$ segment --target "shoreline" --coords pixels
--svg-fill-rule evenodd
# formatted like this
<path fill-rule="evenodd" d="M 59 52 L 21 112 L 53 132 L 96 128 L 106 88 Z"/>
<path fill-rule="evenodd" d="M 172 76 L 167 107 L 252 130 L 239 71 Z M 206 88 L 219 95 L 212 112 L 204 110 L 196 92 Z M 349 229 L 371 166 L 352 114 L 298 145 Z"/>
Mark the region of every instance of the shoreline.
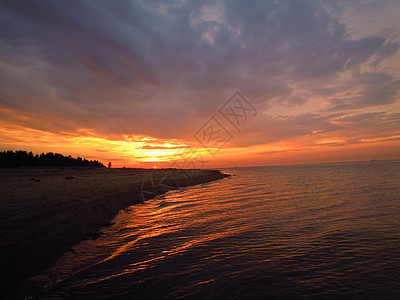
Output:
<path fill-rule="evenodd" d="M 134 204 L 140 203 L 172 189 L 200 184 L 231 176 L 216 170 L 140 169 L 86 169 L 82 168 L 62 169 L 25 169 L 0 169 L 0 192 L 1 198 L 0 219 L 1 261 L 3 278 L 7 278 L 5 285 L 9 289 L 1 293 L 2 298 L 12 298 L 26 296 L 34 287 L 24 287 L 28 290 L 21 290 L 23 282 L 27 279 L 37 275 L 53 265 L 62 254 L 68 251 L 75 245 L 84 240 L 97 238 L 100 228 L 109 225 L 111 221 L 120 210 Z"/>

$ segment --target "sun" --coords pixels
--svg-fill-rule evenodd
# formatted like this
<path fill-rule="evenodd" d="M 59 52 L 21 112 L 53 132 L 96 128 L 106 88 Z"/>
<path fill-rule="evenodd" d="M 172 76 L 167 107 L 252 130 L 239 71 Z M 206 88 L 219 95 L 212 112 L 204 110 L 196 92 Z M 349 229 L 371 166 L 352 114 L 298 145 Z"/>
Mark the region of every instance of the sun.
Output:
<path fill-rule="evenodd" d="M 158 165 L 154 165 L 153 168 L 154 169 L 158 169 L 159 168 Z"/>

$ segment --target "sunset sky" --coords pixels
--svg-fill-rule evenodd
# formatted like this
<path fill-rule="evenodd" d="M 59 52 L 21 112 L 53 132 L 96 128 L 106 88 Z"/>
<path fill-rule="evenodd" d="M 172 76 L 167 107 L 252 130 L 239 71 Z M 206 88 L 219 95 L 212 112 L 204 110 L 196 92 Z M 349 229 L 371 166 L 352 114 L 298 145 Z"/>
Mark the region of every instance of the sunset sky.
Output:
<path fill-rule="evenodd" d="M 112 163 L 116 167 L 176 167 L 190 159 L 195 167 L 221 167 L 287 164 L 400 158 L 400 0 L 254 1 L 0 1 L 0 150 L 25 150 L 37 153 L 49 151 Z M 210 128 L 222 135 L 214 138 L 206 135 Z"/>

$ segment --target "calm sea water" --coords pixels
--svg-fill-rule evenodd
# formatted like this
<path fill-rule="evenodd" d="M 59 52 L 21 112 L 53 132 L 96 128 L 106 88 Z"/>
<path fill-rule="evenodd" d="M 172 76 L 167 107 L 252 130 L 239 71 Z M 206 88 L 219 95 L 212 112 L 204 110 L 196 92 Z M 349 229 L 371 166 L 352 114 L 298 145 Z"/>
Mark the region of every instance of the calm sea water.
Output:
<path fill-rule="evenodd" d="M 51 271 L 52 277 L 64 279 L 47 291 L 45 298 L 54 299 L 69 297 L 86 299 L 95 298 L 122 298 L 143 299 L 156 298 L 249 299 L 275 297 L 331 297 L 346 296 L 364 298 L 387 297 L 400 298 L 400 160 L 335 164 L 227 169 L 223 171 L 234 176 L 219 181 L 174 191 L 140 205 L 135 205 L 117 215 L 115 225 L 102 230 L 103 235 L 95 241 L 86 241 L 75 247 L 76 253 L 66 254 Z"/>

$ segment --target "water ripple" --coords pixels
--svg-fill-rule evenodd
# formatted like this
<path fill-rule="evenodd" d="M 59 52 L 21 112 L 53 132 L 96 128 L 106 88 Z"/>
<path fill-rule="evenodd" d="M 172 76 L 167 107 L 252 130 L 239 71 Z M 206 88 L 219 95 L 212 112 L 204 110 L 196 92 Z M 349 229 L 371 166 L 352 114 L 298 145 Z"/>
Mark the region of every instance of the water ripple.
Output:
<path fill-rule="evenodd" d="M 58 299 L 66 297 L 83 298 L 205 298 L 216 298 L 315 297 L 400 297 L 400 187 L 399 183 L 400 163 L 369 163 L 236 169 L 225 170 L 237 176 L 220 181 L 175 191 L 121 212 L 115 219 L 115 225 L 104 229 L 103 234 L 98 240 L 84 242 L 76 247 L 78 255 L 67 254 L 52 271 L 70 274 L 46 293 L 45 298 Z"/>

